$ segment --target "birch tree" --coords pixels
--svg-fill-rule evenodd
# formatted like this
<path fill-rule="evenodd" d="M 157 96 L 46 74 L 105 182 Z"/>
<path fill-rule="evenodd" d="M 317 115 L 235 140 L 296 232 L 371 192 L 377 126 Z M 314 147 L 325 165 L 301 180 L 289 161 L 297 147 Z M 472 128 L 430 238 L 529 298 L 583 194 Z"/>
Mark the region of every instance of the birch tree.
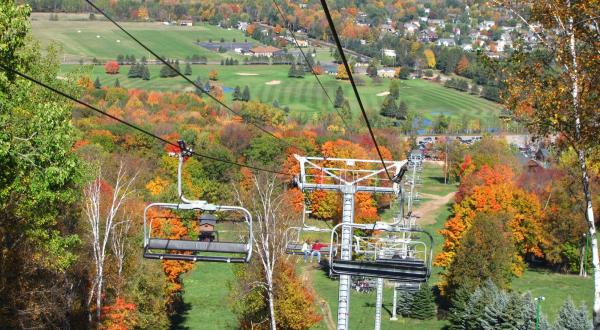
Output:
<path fill-rule="evenodd" d="M 133 192 L 133 183 L 137 175 L 128 176 L 125 166 L 121 162 L 115 180 L 114 187 L 104 180 L 101 166 L 99 166 L 97 174 L 93 181 L 86 185 L 84 189 L 85 202 L 84 209 L 85 217 L 89 225 L 89 231 L 91 238 L 91 242 L 94 268 L 93 280 L 88 300 L 88 307 L 95 296 L 96 301 L 96 319 L 100 321 L 102 302 L 102 293 L 104 282 L 105 263 L 107 256 L 109 240 L 116 224 L 123 215 L 123 208 L 124 204 Z"/>
<path fill-rule="evenodd" d="M 236 198 L 241 206 L 248 208 L 253 214 L 254 237 L 253 252 L 253 260 L 257 259 L 264 277 L 250 284 L 248 289 L 259 286 L 265 288 L 269 313 L 270 329 L 277 330 L 277 324 L 275 310 L 275 274 L 279 259 L 285 257 L 285 242 L 284 237 L 286 229 L 291 222 L 294 213 L 287 208 L 286 197 L 281 188 L 281 183 L 273 176 L 263 175 L 259 176 L 252 176 L 250 188 L 236 190 Z"/>
<path fill-rule="evenodd" d="M 557 134 L 577 155 L 585 207 L 585 219 L 588 226 L 592 247 L 592 258 L 594 277 L 594 328 L 600 328 L 600 265 L 590 184 L 589 159 L 591 151 L 598 146 L 600 131 L 600 101 L 598 88 L 600 81 L 600 2 L 567 0 L 527 1 L 495 0 L 491 2 L 505 9 L 528 29 L 528 36 L 511 57 L 508 67 L 505 71 L 508 90 L 505 101 L 517 118 L 525 121 L 532 132 L 540 135 Z"/>

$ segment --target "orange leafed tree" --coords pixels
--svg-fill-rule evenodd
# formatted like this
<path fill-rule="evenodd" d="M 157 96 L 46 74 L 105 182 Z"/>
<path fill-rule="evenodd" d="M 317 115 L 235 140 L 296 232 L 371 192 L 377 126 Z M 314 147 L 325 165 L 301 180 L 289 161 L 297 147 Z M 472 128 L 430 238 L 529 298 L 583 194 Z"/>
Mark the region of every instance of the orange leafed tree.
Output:
<path fill-rule="evenodd" d="M 134 328 L 137 324 L 136 315 L 136 305 L 132 303 L 128 303 L 124 298 L 117 297 L 114 304 L 102 307 L 102 320 L 99 329 L 110 330 L 126 330 Z"/>
<path fill-rule="evenodd" d="M 464 54 L 460 59 L 458 63 L 456 68 L 456 72 L 457 74 L 461 74 L 468 68 L 469 64 L 469 62 L 466 56 Z"/>
<path fill-rule="evenodd" d="M 105 65 L 104 67 L 107 74 L 118 74 L 120 66 L 119 65 L 116 61 L 108 61 Z"/>
<path fill-rule="evenodd" d="M 541 247 L 545 241 L 541 223 L 542 213 L 540 204 L 535 196 L 522 190 L 513 183 L 511 178 L 506 178 L 507 172 L 491 169 L 484 165 L 481 170 L 472 175 L 473 179 L 478 184 L 471 188 L 461 201 L 454 204 L 452 216 L 448 220 L 440 232 L 444 238 L 443 251 L 436 258 L 435 262 L 436 266 L 449 267 L 464 236 L 470 228 L 476 215 L 484 212 L 493 213 L 506 213 L 510 215 L 507 226 L 511 231 L 516 249 L 516 253 L 512 267 L 514 275 L 520 275 L 524 269 L 523 258 L 528 252 L 541 258 L 542 254 Z"/>

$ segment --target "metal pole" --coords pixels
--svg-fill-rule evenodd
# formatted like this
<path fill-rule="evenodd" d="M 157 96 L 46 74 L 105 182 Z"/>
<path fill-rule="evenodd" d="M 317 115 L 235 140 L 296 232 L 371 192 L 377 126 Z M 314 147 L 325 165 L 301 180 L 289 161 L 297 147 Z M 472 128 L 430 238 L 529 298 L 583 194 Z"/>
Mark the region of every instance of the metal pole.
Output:
<path fill-rule="evenodd" d="M 340 275 L 338 299 L 338 321 L 337 330 L 347 330 L 349 326 L 350 295 L 351 279 L 351 275 Z M 347 185 L 342 188 L 343 196 L 343 204 L 342 223 L 353 223 L 354 211 L 354 199 L 355 187 L 351 185 Z M 342 226 L 341 253 L 341 260 L 351 260 L 352 252 L 352 228 Z"/>
<path fill-rule="evenodd" d="M 393 302 L 392 317 L 389 319 L 393 321 L 397 320 L 397 282 L 394 282 Z"/>
<path fill-rule="evenodd" d="M 383 300 L 383 290 L 384 282 L 383 278 L 377 278 L 377 289 L 376 306 L 375 325 L 374 329 L 376 330 L 380 330 L 381 328 L 381 316 Z"/>

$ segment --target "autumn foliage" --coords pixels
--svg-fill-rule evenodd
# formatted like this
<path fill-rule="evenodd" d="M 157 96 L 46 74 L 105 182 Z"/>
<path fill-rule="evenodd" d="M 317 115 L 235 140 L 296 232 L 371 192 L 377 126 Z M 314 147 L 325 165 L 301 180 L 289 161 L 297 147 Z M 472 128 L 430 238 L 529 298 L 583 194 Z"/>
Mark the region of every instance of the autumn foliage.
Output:
<path fill-rule="evenodd" d="M 109 61 L 104 65 L 105 71 L 108 74 L 118 74 L 120 66 L 119 65 L 116 61 Z"/>
<path fill-rule="evenodd" d="M 117 297 L 114 304 L 102 307 L 102 321 L 98 328 L 105 330 L 126 330 L 134 328 L 136 325 L 136 305 L 128 302 L 123 297 Z"/>

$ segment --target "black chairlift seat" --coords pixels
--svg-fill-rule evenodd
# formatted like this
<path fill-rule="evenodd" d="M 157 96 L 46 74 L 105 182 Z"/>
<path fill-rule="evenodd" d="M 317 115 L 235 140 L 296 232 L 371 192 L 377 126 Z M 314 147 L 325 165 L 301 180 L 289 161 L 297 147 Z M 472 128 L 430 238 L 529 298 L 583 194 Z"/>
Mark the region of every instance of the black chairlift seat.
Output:
<path fill-rule="evenodd" d="M 384 278 L 395 280 L 406 281 L 425 282 L 429 275 L 429 269 L 422 263 L 416 263 L 412 261 L 407 261 L 386 259 L 384 260 L 369 261 L 353 260 L 331 260 L 331 268 L 334 273 L 356 276 L 362 276 Z"/>
<path fill-rule="evenodd" d="M 395 290 L 399 291 L 414 292 L 419 291 L 421 284 L 421 282 L 401 281 L 400 282 L 396 282 Z"/>
<path fill-rule="evenodd" d="M 208 261 L 219 262 L 242 263 L 247 262 L 246 257 L 242 256 L 206 255 L 199 255 L 196 253 L 203 252 L 229 254 L 247 254 L 250 248 L 249 244 L 244 243 L 222 242 L 209 242 L 189 240 L 178 240 L 166 239 L 150 238 L 144 250 L 144 257 L 151 259 L 171 260 L 194 261 Z M 192 254 L 182 254 L 168 253 L 168 251 L 192 252 Z M 161 250 L 161 253 L 150 252 L 152 250 Z"/>

